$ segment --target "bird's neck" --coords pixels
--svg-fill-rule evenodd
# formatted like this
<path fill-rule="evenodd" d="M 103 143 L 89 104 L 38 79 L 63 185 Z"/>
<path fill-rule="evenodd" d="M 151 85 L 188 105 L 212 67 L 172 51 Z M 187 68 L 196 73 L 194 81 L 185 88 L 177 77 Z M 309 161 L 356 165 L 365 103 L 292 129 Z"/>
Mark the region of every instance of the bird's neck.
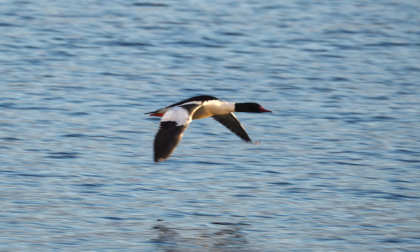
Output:
<path fill-rule="evenodd" d="M 235 103 L 235 110 L 233 111 L 238 112 L 248 112 L 248 103 Z"/>

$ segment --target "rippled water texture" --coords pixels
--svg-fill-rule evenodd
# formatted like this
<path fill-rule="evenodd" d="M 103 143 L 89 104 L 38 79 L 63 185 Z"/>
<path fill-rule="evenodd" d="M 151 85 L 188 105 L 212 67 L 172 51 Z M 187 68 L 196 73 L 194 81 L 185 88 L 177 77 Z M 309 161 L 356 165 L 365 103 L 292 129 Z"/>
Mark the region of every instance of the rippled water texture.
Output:
<path fill-rule="evenodd" d="M 420 2 L 404 0 L 364 1 L 157 1 L 0 1 L 0 251 L 374 251 L 420 251 Z M 275 114 L 236 114 L 253 140 L 261 140 L 259 145 L 246 144 L 212 119 L 193 121 L 180 145 L 168 161 L 154 165 L 152 158 L 152 143 L 160 121 L 143 114 L 198 94 L 212 95 L 224 100 L 241 102 L 256 101 Z"/>

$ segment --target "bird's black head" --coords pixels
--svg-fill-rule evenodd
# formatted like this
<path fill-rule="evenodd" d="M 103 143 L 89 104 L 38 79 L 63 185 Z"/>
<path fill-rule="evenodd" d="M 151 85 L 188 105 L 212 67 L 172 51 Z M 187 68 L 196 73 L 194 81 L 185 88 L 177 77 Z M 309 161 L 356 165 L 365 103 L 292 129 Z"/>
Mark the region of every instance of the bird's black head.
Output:
<path fill-rule="evenodd" d="M 273 112 L 264 108 L 260 105 L 256 103 L 236 103 L 235 106 L 235 111 L 238 112 L 249 112 L 258 113 L 269 112 Z"/>

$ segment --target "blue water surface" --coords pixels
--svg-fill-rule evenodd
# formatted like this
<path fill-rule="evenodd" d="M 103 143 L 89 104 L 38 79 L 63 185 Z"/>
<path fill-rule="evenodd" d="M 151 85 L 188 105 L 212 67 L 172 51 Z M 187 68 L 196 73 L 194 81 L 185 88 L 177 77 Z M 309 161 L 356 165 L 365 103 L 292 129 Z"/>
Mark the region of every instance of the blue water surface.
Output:
<path fill-rule="evenodd" d="M 404 0 L 364 1 L 234 1 L 230 0 L 202 1 L 142 1 L 136 0 L 98 1 L 0 1 L 0 251 L 420 251 L 420 2 Z M 180 145 L 166 162 L 153 164 L 152 143 L 160 121 L 143 114 L 201 93 L 234 102 L 258 102 L 274 114 L 237 114 L 252 139 L 261 144 L 247 144 L 212 119 L 197 120 L 190 125 Z"/>

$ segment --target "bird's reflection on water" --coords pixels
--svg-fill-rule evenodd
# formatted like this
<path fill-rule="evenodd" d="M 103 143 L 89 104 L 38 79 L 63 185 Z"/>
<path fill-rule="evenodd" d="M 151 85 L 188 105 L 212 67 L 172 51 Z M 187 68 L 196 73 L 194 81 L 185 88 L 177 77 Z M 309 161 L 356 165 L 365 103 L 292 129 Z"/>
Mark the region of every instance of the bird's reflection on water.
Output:
<path fill-rule="evenodd" d="M 157 224 L 151 228 L 153 229 L 157 236 L 150 241 L 156 245 L 157 249 L 168 252 L 193 251 L 250 251 L 248 242 L 242 229 L 250 224 L 242 223 L 218 222 L 211 222 L 208 228 L 192 228 L 187 230 L 184 228 L 176 228 L 175 225 L 168 223 L 162 220 L 157 220 Z"/>

